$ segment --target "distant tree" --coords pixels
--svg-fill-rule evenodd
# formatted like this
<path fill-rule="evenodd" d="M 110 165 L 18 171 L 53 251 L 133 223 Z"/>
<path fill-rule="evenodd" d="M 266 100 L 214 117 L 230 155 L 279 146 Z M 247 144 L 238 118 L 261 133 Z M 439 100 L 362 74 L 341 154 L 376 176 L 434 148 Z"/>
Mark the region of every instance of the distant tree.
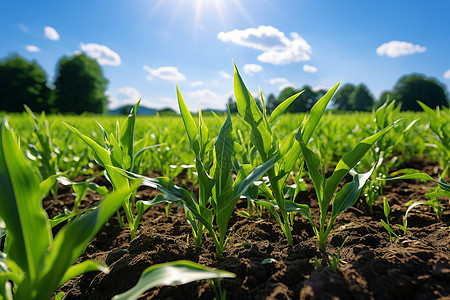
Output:
<path fill-rule="evenodd" d="M 177 115 L 176 111 L 173 109 L 169 107 L 165 108 L 158 110 L 158 112 L 160 115 L 169 116 Z"/>
<path fill-rule="evenodd" d="M 270 93 L 272 94 L 267 95 L 269 96 L 265 99 L 266 112 L 270 115 L 276 107 L 278 105 L 277 100 L 277 99 L 274 94 Z"/>
<path fill-rule="evenodd" d="M 231 113 L 236 113 L 238 112 L 237 108 L 237 104 L 236 103 L 232 98 L 233 97 L 229 97 L 227 105 L 227 108 L 229 108 Z"/>
<path fill-rule="evenodd" d="M 108 81 L 103 75 L 102 70 L 97 61 L 83 54 L 78 54 L 71 57 L 64 57 L 60 59 L 57 69 L 57 77 L 55 83 L 55 106 L 58 111 L 64 113 L 69 112 L 78 114 L 84 112 L 103 113 L 106 109 L 108 103 L 108 99 L 105 93 L 107 87 Z"/>
<path fill-rule="evenodd" d="M 29 61 L 17 54 L 12 54 L 0 60 L 0 110 L 15 112 L 24 111 L 24 103 L 32 110 L 37 112 L 44 111 L 49 111 L 51 106 L 51 91 L 46 85 L 47 81 L 47 77 L 43 69 L 34 61 Z"/>
<path fill-rule="evenodd" d="M 432 108 L 439 106 L 448 107 L 449 103 L 446 87 L 435 79 L 433 78 L 427 78 L 423 75 L 419 74 L 413 74 L 409 75 L 406 75 L 400 78 L 394 87 L 392 94 L 393 99 L 394 99 L 402 104 L 402 110 L 417 111 L 421 111 L 422 109 L 418 103 L 417 105 L 417 100 L 419 100 Z"/>
<path fill-rule="evenodd" d="M 383 91 L 378 100 L 375 104 L 375 108 L 377 108 L 384 104 L 387 101 L 391 101 L 396 99 L 393 99 L 392 92 L 388 91 Z"/>
<path fill-rule="evenodd" d="M 351 110 L 350 104 L 349 99 L 350 101 L 350 96 L 352 93 L 356 88 L 353 84 L 348 83 L 338 89 L 336 93 L 333 98 L 333 102 L 336 109 L 341 110 Z"/>
<path fill-rule="evenodd" d="M 370 93 L 368 88 L 363 84 L 359 84 L 354 91 L 350 94 L 349 101 L 350 110 L 359 111 L 369 111 L 373 108 L 374 104 L 374 100 Z"/>

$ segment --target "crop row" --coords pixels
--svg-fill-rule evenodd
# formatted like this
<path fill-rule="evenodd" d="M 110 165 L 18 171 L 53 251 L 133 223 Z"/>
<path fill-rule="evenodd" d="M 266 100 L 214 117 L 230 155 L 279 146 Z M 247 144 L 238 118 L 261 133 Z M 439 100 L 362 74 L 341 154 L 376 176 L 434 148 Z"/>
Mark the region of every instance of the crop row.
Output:
<path fill-rule="evenodd" d="M 427 152 L 428 159 L 440 161 L 444 179 L 450 165 L 450 117 L 448 111 L 433 111 L 421 103 L 426 113 L 421 114 L 401 113 L 395 102 L 386 103 L 371 114 L 334 115 L 326 110 L 339 84 L 330 89 L 313 107 L 308 115 L 285 115 L 284 111 L 301 93 L 284 100 L 269 116 L 265 111 L 264 96 L 260 94 L 263 105 L 261 111 L 235 67 L 234 86 L 239 115 L 203 116 L 201 111 L 194 117 L 189 110 L 178 87 L 177 96 L 181 117 L 140 117 L 136 127 L 138 102 L 127 117 L 119 121 L 106 117 L 97 118 L 98 127 L 89 122 L 91 116 L 73 117 L 36 115 L 28 109 L 25 115 L 10 117 L 11 130 L 6 117 L 2 120 L 0 156 L 2 201 L 0 205 L 0 218 L 5 244 L 0 257 L 0 296 L 9 299 L 44 299 L 50 297 L 56 288 L 69 279 L 88 271 L 97 270 L 105 271 L 107 267 L 101 262 L 88 261 L 73 265 L 95 234 L 112 214 L 116 213 L 122 226 L 128 225 L 134 239 L 143 214 L 149 207 L 162 202 L 183 206 L 191 228 L 195 247 L 199 249 L 206 234 L 214 241 L 218 260 L 222 257 L 229 237 L 228 225 L 238 200 L 244 197 L 248 202 L 248 216 L 256 216 L 261 209 L 270 212 L 278 223 L 289 245 L 293 245 L 292 228 L 296 211 L 308 219 L 316 236 L 321 257 L 315 259 L 315 264 L 330 265 L 335 271 L 339 258 L 327 255 L 327 240 L 337 216 L 356 203 L 362 193 L 367 205 L 372 208 L 386 181 L 393 179 L 389 171 L 403 162 Z M 129 299 L 156 285 L 181 283 L 208 278 L 233 277 L 230 273 L 210 269 L 188 262 L 178 262 L 150 268 L 144 272 L 137 286 L 117 299 Z M 58 182 L 71 185 L 77 196 L 73 209 L 49 220 L 40 202 L 47 193 L 57 196 Z M 419 204 L 430 204 L 439 215 L 439 197 L 449 195 L 450 187 L 443 179 L 436 180 L 409 168 L 396 173 L 398 180 L 415 178 L 434 181 L 437 187 L 428 194 L 429 201 Z M 305 186 L 306 175 L 311 179 L 318 200 L 320 212 L 319 222 L 315 223 L 308 206 L 294 201 Z M 89 189 L 105 197 L 98 206 L 81 211 L 77 208 Z M 137 187 L 146 184 L 162 192 L 152 199 L 136 200 Z M 177 185 L 172 180 L 182 172 L 198 186 L 198 194 Z M 94 183 L 93 177 L 103 173 L 113 186 L 112 192 Z M 384 200 L 386 220 L 383 225 L 391 236 L 396 234 L 389 225 L 389 204 Z M 54 237 L 49 229 L 61 223 L 65 224 Z M 83 181 L 71 181 L 81 175 L 88 178 Z M 343 182 L 348 173 L 354 178 L 348 182 Z M 124 219 L 119 213 L 119 207 L 124 211 Z M 148 176 L 159 172 L 160 177 Z"/>

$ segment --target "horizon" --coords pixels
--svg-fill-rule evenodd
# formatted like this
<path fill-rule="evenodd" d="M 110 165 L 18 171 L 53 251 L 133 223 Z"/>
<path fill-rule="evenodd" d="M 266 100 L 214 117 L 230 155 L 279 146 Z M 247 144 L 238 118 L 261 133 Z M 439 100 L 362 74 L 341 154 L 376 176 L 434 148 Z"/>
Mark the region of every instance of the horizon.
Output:
<path fill-rule="evenodd" d="M 36 60 L 45 71 L 49 82 L 54 82 L 57 63 L 60 58 L 82 52 L 97 60 L 109 82 L 107 92 L 110 102 L 108 110 L 135 103 L 142 97 L 142 106 L 158 109 L 169 107 L 178 112 L 176 89 L 177 83 L 190 111 L 210 109 L 225 110 L 228 98 L 233 95 L 233 60 L 251 93 L 258 96 L 260 86 L 265 96 L 271 93 L 278 96 L 282 89 L 289 86 L 299 89 L 306 85 L 328 89 L 338 82 L 366 85 L 377 100 L 383 91 L 392 89 L 401 76 L 417 73 L 434 78 L 448 88 L 450 81 L 450 22 L 448 16 L 450 1 L 411 1 L 407 3 L 383 1 L 369 3 L 352 0 L 339 3 L 333 1 L 209 0 L 167 0 L 149 1 L 139 0 L 131 2 L 119 1 L 111 3 L 104 0 L 92 2 L 82 1 L 72 3 L 39 1 L 4 2 L 0 17 L 2 32 L 0 39 L 0 58 L 15 52 L 29 60 Z"/>

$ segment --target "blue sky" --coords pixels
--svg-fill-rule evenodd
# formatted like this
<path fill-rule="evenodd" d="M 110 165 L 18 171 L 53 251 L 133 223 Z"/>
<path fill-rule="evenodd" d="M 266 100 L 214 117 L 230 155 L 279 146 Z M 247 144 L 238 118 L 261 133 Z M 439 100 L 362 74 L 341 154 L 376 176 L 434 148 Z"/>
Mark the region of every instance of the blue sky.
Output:
<path fill-rule="evenodd" d="M 446 86 L 450 86 L 450 0 L 403 1 L 319 0 L 314 1 L 290 0 L 205 0 L 51 1 L 0 1 L 0 58 L 16 52 L 28 59 L 35 60 L 43 67 L 52 82 L 55 78 L 55 70 L 59 58 L 81 51 L 96 59 L 102 66 L 105 77 L 109 79 L 108 92 L 111 108 L 127 103 L 134 103 L 142 96 L 144 105 L 157 108 L 170 107 L 177 109 L 176 82 L 190 110 L 210 108 L 224 109 L 227 101 L 233 92 L 233 59 L 251 92 L 257 94 L 260 86 L 265 95 L 273 93 L 277 96 L 283 87 L 292 86 L 299 88 L 306 84 L 316 88 L 329 88 L 338 82 L 358 84 L 365 83 L 375 97 L 392 88 L 401 76 L 415 72 L 436 78 Z"/>

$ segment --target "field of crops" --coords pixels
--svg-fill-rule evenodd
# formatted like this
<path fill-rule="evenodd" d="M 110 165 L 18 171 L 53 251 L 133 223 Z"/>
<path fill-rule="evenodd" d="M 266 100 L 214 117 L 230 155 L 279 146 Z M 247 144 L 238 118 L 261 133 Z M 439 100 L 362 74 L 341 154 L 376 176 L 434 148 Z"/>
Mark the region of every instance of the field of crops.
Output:
<path fill-rule="evenodd" d="M 3 116 L 0 131 L 0 193 L 1 254 L 0 259 L 0 299 L 112 299 L 135 299 L 141 296 L 147 299 L 318 299 L 435 299 L 450 295 L 450 184 L 450 110 L 434 111 L 423 105 L 424 113 L 403 113 L 393 101 L 370 113 L 334 114 L 326 110 L 338 86 L 333 87 L 306 115 L 285 115 L 284 110 L 297 96 L 290 97 L 269 114 L 259 109 L 236 70 L 235 93 L 239 115 L 191 115 L 180 90 L 177 95 L 181 116 L 135 116 L 136 105 L 128 117 L 40 115 L 28 111 L 21 115 Z"/>

